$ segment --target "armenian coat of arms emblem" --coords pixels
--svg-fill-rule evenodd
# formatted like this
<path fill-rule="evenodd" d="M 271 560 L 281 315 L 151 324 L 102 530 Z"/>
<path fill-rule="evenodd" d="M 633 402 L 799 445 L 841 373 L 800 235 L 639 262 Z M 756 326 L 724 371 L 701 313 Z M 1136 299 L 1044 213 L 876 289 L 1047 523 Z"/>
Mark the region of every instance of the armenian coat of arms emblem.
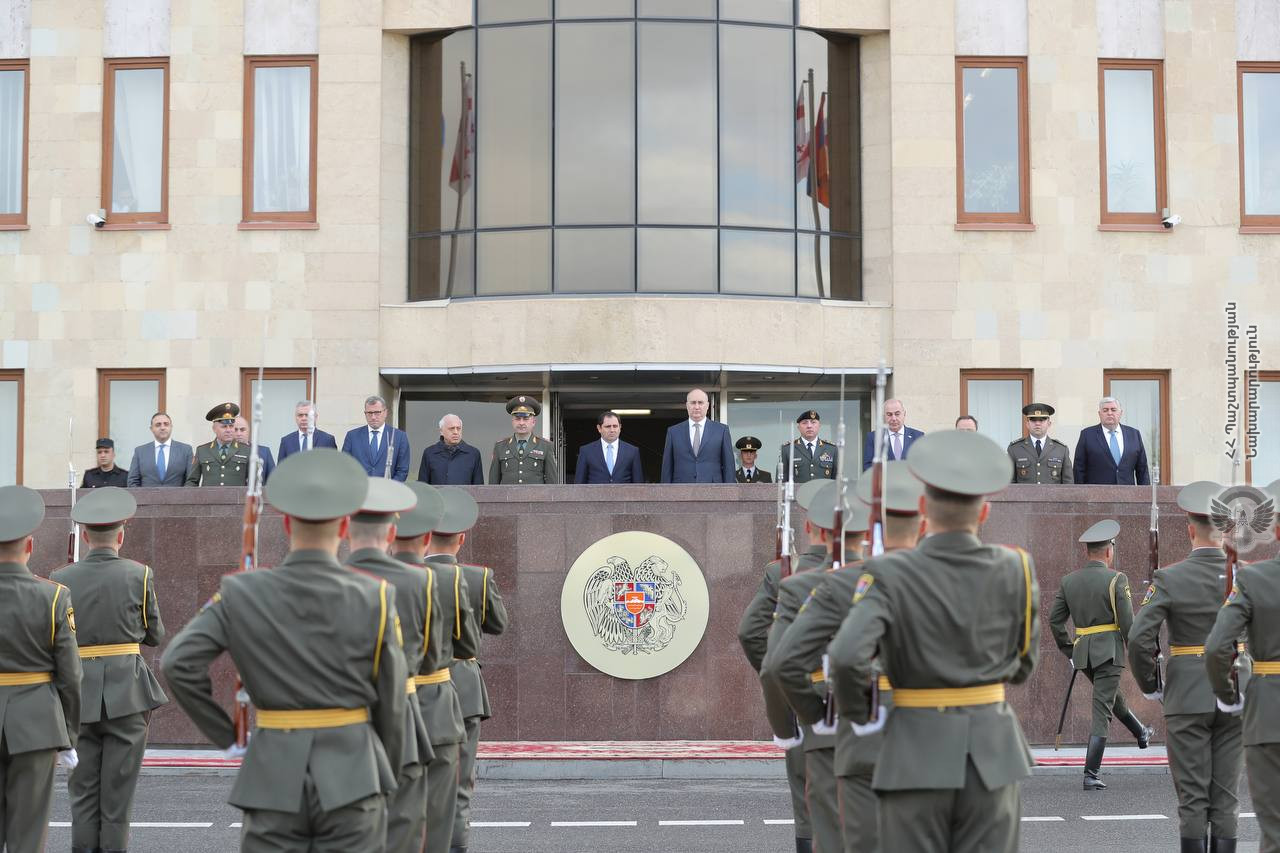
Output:
<path fill-rule="evenodd" d="M 681 594 L 681 577 L 662 558 L 651 555 L 633 569 L 624 557 L 612 556 L 589 577 L 584 589 L 583 605 L 595 636 L 599 638 L 607 649 L 625 654 L 641 654 L 661 651 L 669 644 L 687 613 L 688 605 Z"/>

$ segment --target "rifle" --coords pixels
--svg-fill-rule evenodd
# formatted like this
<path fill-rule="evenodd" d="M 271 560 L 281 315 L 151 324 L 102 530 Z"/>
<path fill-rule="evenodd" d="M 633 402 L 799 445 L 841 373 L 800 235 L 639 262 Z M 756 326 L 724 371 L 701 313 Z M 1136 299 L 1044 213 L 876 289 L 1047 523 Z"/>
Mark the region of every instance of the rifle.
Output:
<path fill-rule="evenodd" d="M 264 317 L 263 342 L 263 351 L 259 369 L 257 388 L 254 396 L 250 440 L 250 458 L 243 519 L 242 555 L 239 571 L 250 571 L 257 567 L 257 536 L 261 511 L 262 489 L 262 478 L 261 459 L 258 451 L 260 434 L 263 418 L 263 402 L 264 372 L 268 334 L 267 321 Z M 235 679 L 233 721 L 237 747 L 246 747 L 248 739 L 250 700 L 238 672 Z"/>
<path fill-rule="evenodd" d="M 309 450 L 314 448 L 314 434 L 316 430 L 317 410 L 316 402 L 318 397 L 317 387 L 318 377 L 317 360 L 316 356 L 317 352 L 316 343 L 312 340 L 312 354 L 310 374 L 311 386 L 310 397 L 310 407 L 307 432 Z"/>
<path fill-rule="evenodd" d="M 785 478 L 785 482 L 782 486 L 782 513 L 780 535 L 780 542 L 782 566 L 781 577 L 788 577 L 793 573 L 792 557 L 793 543 L 792 539 L 791 506 L 794 496 L 794 459 L 795 453 L 794 426 L 792 426 L 789 438 L 789 460 Z M 784 479 L 780 475 L 780 482 Z"/>
<path fill-rule="evenodd" d="M 873 412 L 873 422 L 876 428 L 872 471 L 870 515 L 867 534 L 869 549 L 868 556 L 878 556 L 884 551 L 884 522 L 885 518 L 884 495 L 887 448 L 887 437 L 882 425 L 887 369 L 886 361 L 882 356 L 877 369 L 875 404 Z M 879 712 L 879 678 L 874 678 L 871 683 L 870 698 L 870 719 L 875 721 Z"/>
<path fill-rule="evenodd" d="M 68 563 L 78 562 L 80 552 L 79 543 L 78 526 L 71 516 L 77 501 L 76 472 L 72 459 L 73 437 L 73 430 L 74 418 L 70 416 L 69 421 L 68 463 L 68 486 L 70 494 L 69 519 L 70 523 L 67 556 Z"/>
<path fill-rule="evenodd" d="M 1073 665 L 1071 675 L 1062 708 L 1055 738 L 1055 743 L 1054 747 L 1055 751 L 1060 749 L 1066 714 L 1068 709 L 1070 699 L 1076 678 L 1079 672 Z"/>
<path fill-rule="evenodd" d="M 845 530 L 845 504 L 847 497 L 847 485 L 844 476 L 846 433 L 845 408 L 845 376 L 842 372 L 840 379 L 840 395 L 839 416 L 836 439 L 837 454 L 836 469 L 836 498 L 833 528 L 835 535 L 833 546 L 831 571 L 838 571 L 843 566 Z M 834 726 L 837 716 L 831 680 L 829 678 L 826 682 L 826 691 L 824 720 L 828 726 Z"/>
<path fill-rule="evenodd" d="M 1159 482 L 1159 465 L 1152 465 L 1152 475 L 1149 538 L 1149 552 L 1148 575 L 1145 585 L 1149 591 L 1153 584 L 1156 571 L 1160 569 L 1159 548 L 1159 512 L 1157 500 L 1157 486 Z M 1157 632 L 1154 654 L 1155 662 L 1155 691 L 1163 693 L 1163 680 L 1161 668 L 1163 661 L 1163 655 L 1160 646 L 1159 636 Z"/>
<path fill-rule="evenodd" d="M 1234 587 L 1234 575 L 1239 562 L 1236 528 L 1231 528 L 1224 538 L 1224 549 L 1226 554 L 1224 602 L 1230 599 Z M 1237 422 L 1237 441 L 1232 453 L 1232 486 L 1235 487 L 1241 461 L 1242 449 L 1242 423 Z M 1231 683 L 1233 687 L 1233 695 L 1238 702 L 1240 696 L 1238 671 L 1239 643 L 1237 638 L 1232 640 L 1232 650 Z M 1249 382 L 1246 374 L 1246 390 Z"/>

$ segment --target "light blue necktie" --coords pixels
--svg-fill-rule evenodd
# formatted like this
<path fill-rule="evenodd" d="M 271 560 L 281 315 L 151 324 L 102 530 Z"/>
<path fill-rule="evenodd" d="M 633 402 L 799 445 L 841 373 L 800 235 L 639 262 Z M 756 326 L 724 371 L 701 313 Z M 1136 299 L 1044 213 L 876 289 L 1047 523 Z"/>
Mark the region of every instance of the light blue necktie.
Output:
<path fill-rule="evenodd" d="M 166 473 L 165 445 L 159 445 L 157 449 L 156 463 L 158 478 L 162 484 Z"/>
<path fill-rule="evenodd" d="M 1119 465 L 1121 457 L 1121 452 L 1118 444 L 1116 432 L 1114 429 L 1109 432 L 1109 444 L 1111 455 L 1116 465 Z"/>
<path fill-rule="evenodd" d="M 614 447 L 612 443 L 607 443 L 606 448 L 606 465 L 611 476 L 614 468 Z"/>

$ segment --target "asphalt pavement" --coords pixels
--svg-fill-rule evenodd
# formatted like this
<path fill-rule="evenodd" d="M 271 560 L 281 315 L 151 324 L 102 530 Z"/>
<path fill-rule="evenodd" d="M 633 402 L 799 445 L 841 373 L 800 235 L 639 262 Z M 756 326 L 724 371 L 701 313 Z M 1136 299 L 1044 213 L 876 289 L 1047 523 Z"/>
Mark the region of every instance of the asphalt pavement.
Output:
<path fill-rule="evenodd" d="M 474 803 L 472 853 L 608 853 L 612 851 L 661 850 L 673 853 L 789 853 L 794 850 L 786 784 L 773 779 L 483 781 Z M 1096 853 L 1100 850 L 1121 850 L 1125 853 L 1163 853 L 1177 848 L 1176 802 L 1168 772 L 1108 773 L 1106 792 L 1084 793 L 1077 773 L 1034 776 L 1023 785 L 1022 851 L 1059 853 Z M 224 802 L 232 780 L 229 772 L 147 772 L 140 779 L 130 850 L 134 853 L 208 853 L 236 850 L 241 814 Z M 63 775 L 59 774 L 48 847 L 52 852 L 70 849 L 69 811 Z M 1243 779 L 1239 853 L 1254 853 L 1258 848 L 1258 828 Z"/>

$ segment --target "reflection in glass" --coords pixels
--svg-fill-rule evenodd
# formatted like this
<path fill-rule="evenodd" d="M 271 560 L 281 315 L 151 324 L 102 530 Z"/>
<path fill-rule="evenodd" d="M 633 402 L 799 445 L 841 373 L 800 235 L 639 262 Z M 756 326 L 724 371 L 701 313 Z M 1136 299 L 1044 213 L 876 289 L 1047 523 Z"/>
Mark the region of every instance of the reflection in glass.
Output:
<path fill-rule="evenodd" d="M 23 150 L 26 131 L 24 126 L 25 70 L 0 70 L 0 214 L 20 214 L 23 207 Z M 0 469 L 0 484 L 5 483 L 2 469 Z"/>
<path fill-rule="evenodd" d="M 556 0 L 556 15 L 559 19 L 582 18 L 603 18 L 630 17 L 634 15 L 634 0 Z"/>
<path fill-rule="evenodd" d="M 722 20 L 731 20 L 750 21 L 781 24 L 793 24 L 793 0 L 720 0 L 720 16 Z"/>
<path fill-rule="evenodd" d="M 294 415 L 297 403 L 308 399 L 308 380 L 301 378 L 296 379 L 266 378 L 263 390 L 263 401 L 262 436 L 269 449 L 272 441 L 297 429 Z M 323 412 L 317 406 L 317 422 L 326 415 L 330 416 L 329 424 L 333 424 L 339 420 L 333 411 Z M 250 400 L 256 399 L 258 383 L 256 376 L 250 380 Z M 149 436 L 146 441 L 152 440 Z"/>
<path fill-rule="evenodd" d="M 713 19 L 715 15 L 715 0 L 638 0 L 638 15 L 643 17 L 678 18 L 694 18 Z"/>
<path fill-rule="evenodd" d="M 411 238 L 409 246 L 409 263 L 410 301 L 418 301 L 474 295 L 474 265 L 475 235 L 471 231 L 437 236 Z"/>
<path fill-rule="evenodd" d="M 795 294 L 795 235 L 791 233 L 739 231 L 722 228 L 720 241 L 722 278 L 720 292 L 758 295 L 791 296 Z"/>
<path fill-rule="evenodd" d="M 531 230 L 527 231 L 478 233 L 478 260 L 476 296 L 515 294 L 538 294 L 550 292 L 551 243 L 549 230 Z"/>
<path fill-rule="evenodd" d="M 1271 483 L 1280 478 L 1280 441 L 1275 440 L 1280 434 L 1280 381 L 1262 381 L 1257 384 L 1258 392 L 1257 433 L 1254 437 L 1253 447 L 1257 454 L 1252 461 L 1252 481 L 1258 483 Z"/>
<path fill-rule="evenodd" d="M 721 223 L 732 225 L 790 227 L 794 226 L 793 183 L 795 179 L 794 156 L 794 97 L 790 76 L 777 71 L 791 66 L 791 32 L 783 29 L 725 25 L 720 28 L 721 164 L 720 189 Z"/>
<path fill-rule="evenodd" d="M 1022 437 L 1023 381 L 1015 379 L 966 379 L 967 413 L 977 418 L 980 432 L 994 440 L 1001 446 L 1006 446 L 1013 441 Z"/>
<path fill-rule="evenodd" d="M 640 23 L 639 28 L 639 84 L 638 88 L 639 146 L 639 222 L 661 224 L 716 224 L 716 160 L 715 25 L 699 24 Z"/>
<path fill-rule="evenodd" d="M 591 224 L 630 223 L 634 221 L 635 156 L 634 61 L 634 23 L 588 23 L 559 25 L 556 29 L 556 224 Z"/>
<path fill-rule="evenodd" d="M 1160 382 L 1155 379 L 1114 379 L 1110 381 L 1108 394 L 1119 401 L 1123 411 L 1122 422 L 1141 431 L 1149 465 L 1165 466 L 1161 455 L 1161 419 Z"/>
<path fill-rule="evenodd" d="M 1145 69 L 1105 69 L 1104 74 L 1105 136 L 1107 175 L 1107 209 L 1114 213 L 1157 213 L 1153 71 Z"/>
<path fill-rule="evenodd" d="M 479 226 L 486 227 L 550 224 L 551 168 L 551 25 L 534 26 L 486 28 L 479 31 L 479 72 L 476 83 L 477 113 L 477 197 Z"/>
<path fill-rule="evenodd" d="M 629 228 L 575 229 L 560 228 L 555 231 L 555 292 L 631 292 L 635 290 L 634 266 L 634 230 Z"/>
<path fill-rule="evenodd" d="M 409 399 L 411 392 L 407 391 L 402 402 L 404 417 L 402 427 L 408 434 L 408 443 L 414 454 L 410 475 L 410 479 L 416 479 L 423 450 L 441 441 L 439 422 L 447 414 L 454 414 L 463 422 L 463 440 L 468 444 L 479 449 L 485 461 L 483 475 L 487 476 L 489 450 L 496 442 L 511 437 L 511 419 L 505 410 L 506 396 L 541 388 L 541 378 L 536 374 L 531 377 L 511 375 L 513 390 L 491 394 L 492 402 L 458 399 L 468 392 L 456 389 L 444 394 L 434 394 L 431 399 Z M 475 397 L 487 396 L 480 392 L 472 392 Z"/>
<path fill-rule="evenodd" d="M 474 227 L 475 171 L 474 131 L 470 136 L 470 181 L 459 181 L 454 169 L 455 158 L 461 165 L 466 154 L 466 139 L 459 140 L 459 126 L 469 118 L 474 127 L 475 58 L 475 30 L 467 29 L 452 33 L 442 39 L 415 39 L 411 41 L 410 124 L 410 234 Z M 465 87 L 471 95 L 469 108 L 462 94 Z"/>
<path fill-rule="evenodd" d="M 159 380 L 128 380 L 114 379 L 109 381 L 109 419 L 107 435 L 115 440 L 116 464 L 123 468 L 129 468 L 133 449 L 154 440 L 149 428 L 152 415 L 160 409 Z"/>
<path fill-rule="evenodd" d="M 0 379 L 0 486 L 16 485 L 18 450 L 18 382 Z"/>
<path fill-rule="evenodd" d="M 818 411 L 821 421 L 818 438 L 832 443 L 836 443 L 840 406 L 838 392 L 823 388 L 820 393 L 827 396 L 788 400 L 760 400 L 734 401 L 733 397 L 750 396 L 751 392 L 731 384 L 726 392 L 730 398 L 726 421 L 735 437 L 749 435 L 761 439 L 762 447 L 757 458 L 758 467 L 776 476 L 788 442 L 798 435 L 795 422 L 798 414 L 809 409 Z M 859 438 L 864 432 L 863 412 L 870 408 L 870 397 L 866 391 L 855 391 L 849 387 L 844 403 L 846 430 L 846 471 L 852 475 L 860 469 L 861 444 Z M 767 322 L 761 331 L 769 335 Z"/>
<path fill-rule="evenodd" d="M 1245 215 L 1280 216 L 1280 73 L 1243 73 L 1242 85 Z"/>
<path fill-rule="evenodd" d="M 969 213 L 1019 213 L 1020 208 L 1019 105 L 1018 68 L 993 67 L 989 68 L 963 68 L 964 210 Z"/>
<path fill-rule="evenodd" d="M 253 182 L 253 211 L 258 212 L 304 212 L 310 210 L 311 126 L 311 68 L 307 66 L 259 67 L 254 69 Z M 117 95 L 117 113 L 120 102 Z"/>
<path fill-rule="evenodd" d="M 856 104 L 857 95 L 847 78 L 857 55 L 851 39 L 835 35 L 828 36 L 814 31 L 797 30 L 795 71 L 798 84 L 793 99 L 803 96 L 804 140 L 818 134 L 825 142 L 818 160 L 804 159 L 803 177 L 799 174 L 800 156 L 796 155 L 798 167 L 795 188 L 796 215 L 799 229 L 815 229 L 814 200 L 810 190 L 811 180 L 816 177 L 820 186 L 817 230 L 852 230 L 848 183 L 849 157 L 841 157 L 841 145 L 848 145 L 849 97 Z M 811 70 L 814 77 L 812 99 L 808 88 L 807 79 Z M 831 222 L 833 204 L 838 212 L 835 223 Z M 819 149 L 819 145 L 811 144 L 805 153 Z M 792 147 L 799 148 L 799 139 Z M 816 174 L 810 172 L 811 163 Z"/>
<path fill-rule="evenodd" d="M 673 229 L 639 228 L 638 233 L 638 290 L 646 292 L 715 292 L 717 283 L 717 258 L 716 233 L 714 229 Z"/>
<path fill-rule="evenodd" d="M 549 19 L 551 15 L 551 0 L 478 0 L 478 23 L 485 24 L 505 22 Z"/>
<path fill-rule="evenodd" d="M 797 260 L 798 293 L 801 297 L 858 300 L 862 298 L 860 281 L 861 259 L 861 239 L 854 237 L 821 235 L 820 241 L 822 268 L 820 281 L 814 265 L 815 249 L 815 234 L 802 232 L 797 235 Z"/>

